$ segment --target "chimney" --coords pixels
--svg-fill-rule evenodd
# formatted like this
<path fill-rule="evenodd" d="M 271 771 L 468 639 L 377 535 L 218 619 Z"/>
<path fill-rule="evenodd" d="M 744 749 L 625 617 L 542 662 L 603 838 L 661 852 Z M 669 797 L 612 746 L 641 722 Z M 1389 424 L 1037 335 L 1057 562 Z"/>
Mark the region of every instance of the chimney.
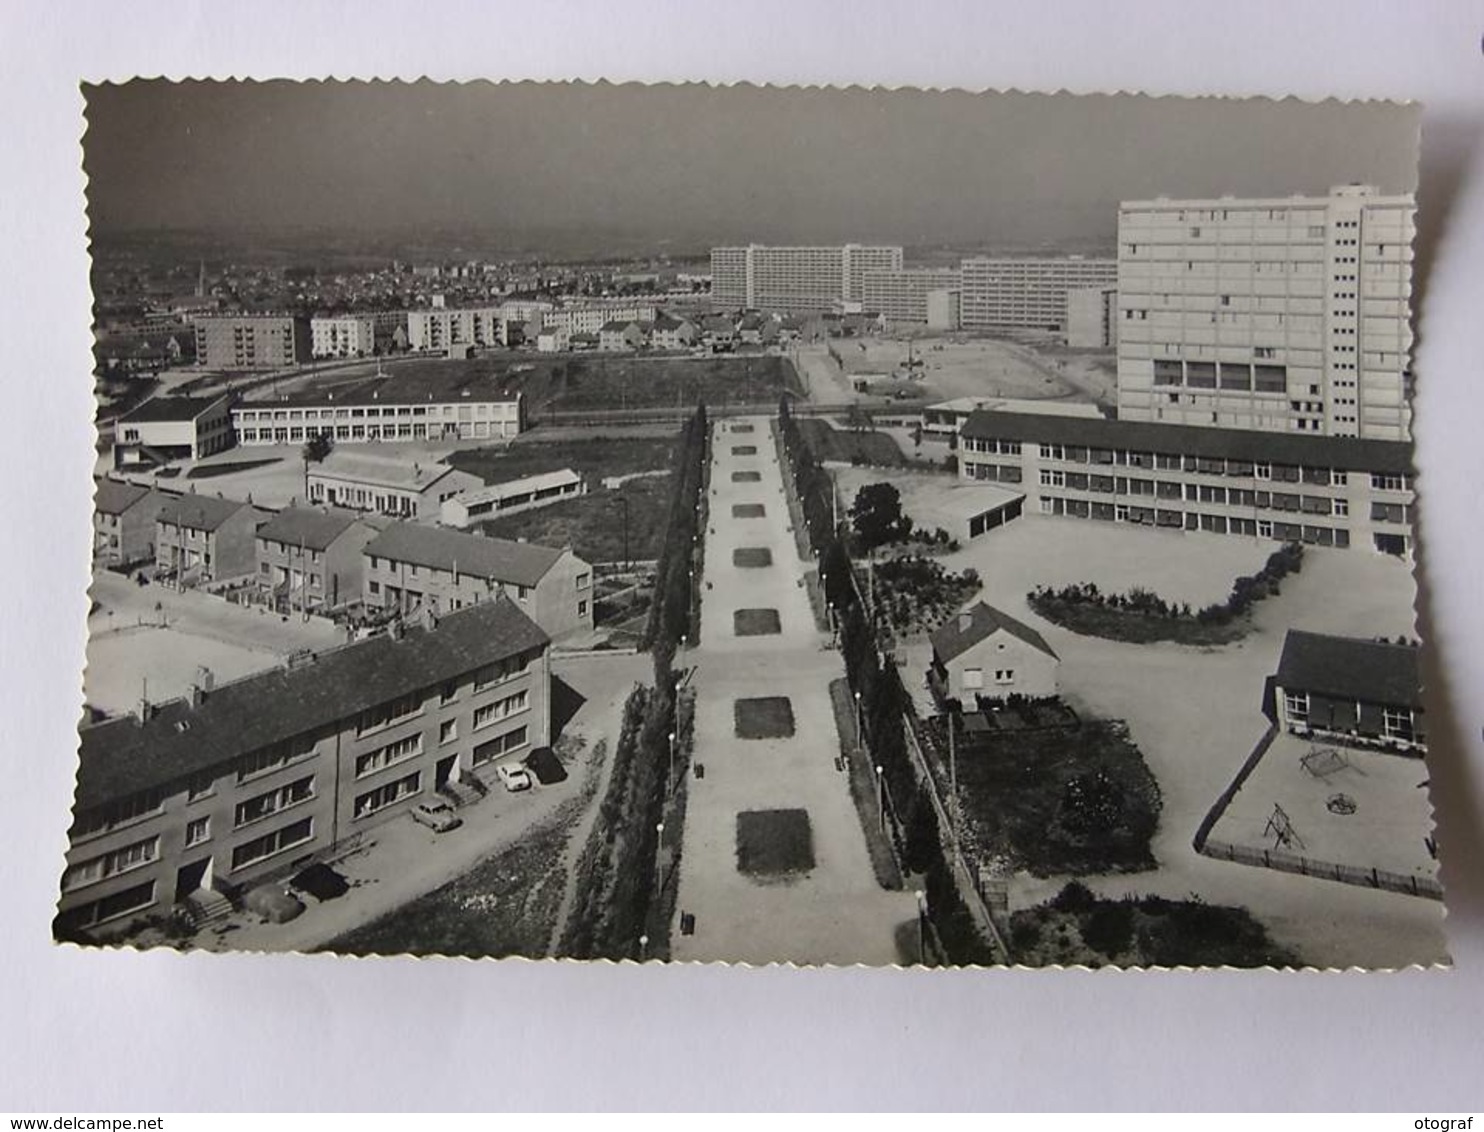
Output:
<path fill-rule="evenodd" d="M 958 615 L 958 630 L 961 634 L 967 632 L 972 628 L 973 622 L 973 613 L 969 610 L 963 610 Z"/>
<path fill-rule="evenodd" d="M 187 699 L 189 707 L 193 710 L 199 708 L 204 701 L 206 692 L 199 682 L 194 682 L 189 686 Z"/>
<path fill-rule="evenodd" d="M 214 687 L 214 673 L 209 667 L 202 665 L 197 668 L 196 684 L 201 688 L 203 692 L 210 692 Z"/>

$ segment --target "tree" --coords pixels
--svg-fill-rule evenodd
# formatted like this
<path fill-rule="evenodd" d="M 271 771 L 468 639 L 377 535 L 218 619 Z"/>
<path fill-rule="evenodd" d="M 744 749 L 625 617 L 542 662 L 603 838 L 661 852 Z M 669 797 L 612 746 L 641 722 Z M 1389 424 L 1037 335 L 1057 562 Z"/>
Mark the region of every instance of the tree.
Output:
<path fill-rule="evenodd" d="M 902 512 L 900 492 L 892 483 L 882 482 L 864 486 L 857 493 L 851 507 L 851 520 L 854 531 L 867 551 L 884 544 L 904 538 L 912 531 L 912 519 Z"/>
<path fill-rule="evenodd" d="M 334 436 L 330 430 L 324 430 L 311 436 L 304 445 L 301 453 L 304 465 L 305 488 L 304 495 L 306 503 L 309 497 L 308 482 L 309 465 L 321 463 L 329 456 L 334 446 Z"/>

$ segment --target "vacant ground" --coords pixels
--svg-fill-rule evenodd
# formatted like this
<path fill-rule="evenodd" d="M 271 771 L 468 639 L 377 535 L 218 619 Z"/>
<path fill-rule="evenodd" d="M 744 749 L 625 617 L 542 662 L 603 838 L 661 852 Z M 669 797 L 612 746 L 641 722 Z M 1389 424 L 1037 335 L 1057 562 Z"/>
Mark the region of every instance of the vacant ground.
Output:
<path fill-rule="evenodd" d="M 1296 965 L 1296 958 L 1270 938 L 1264 927 L 1243 908 L 1211 905 L 1191 900 L 1174 901 L 1153 897 L 1136 900 L 1104 900 L 1072 885 L 1049 903 L 1013 914 L 1010 931 L 1016 962 L 1029 966 L 1071 965 L 1132 967 L 1227 966 L 1247 968 L 1264 966 L 1283 967 Z"/>
<path fill-rule="evenodd" d="M 775 404 L 786 390 L 802 391 L 791 362 L 783 356 L 743 355 L 691 358 L 609 355 L 543 360 L 511 381 L 527 395 L 528 413 L 537 422 L 548 409 L 559 412 L 693 406 L 700 401 L 712 406 L 745 403 Z"/>
<path fill-rule="evenodd" d="M 583 496 L 477 524 L 479 533 L 509 539 L 524 539 L 534 544 L 557 547 L 571 546 L 579 557 L 590 563 L 622 562 L 625 557 L 625 527 L 627 523 L 628 559 L 646 561 L 658 559 L 668 527 L 671 503 L 671 483 L 669 477 L 647 477 L 629 480 L 617 489 L 595 488 Z M 628 499 L 626 508 L 618 499 Z"/>
<path fill-rule="evenodd" d="M 816 866 L 808 811 L 800 809 L 745 811 L 738 814 L 736 822 L 737 870 L 746 875 L 771 878 L 804 874 Z"/>
<path fill-rule="evenodd" d="M 1429 772 L 1422 759 L 1342 747 L 1279 735 L 1211 832 L 1212 838 L 1255 849 L 1283 848 L 1267 827 L 1277 804 L 1287 814 L 1297 840 L 1286 851 L 1322 862 L 1435 878 L 1438 865 L 1425 844 L 1432 831 L 1432 813 L 1427 787 Z M 1343 764 L 1328 770 L 1320 761 L 1313 764 L 1323 774 L 1310 773 L 1301 760 L 1315 748 L 1331 747 L 1343 755 Z M 1331 808 L 1331 801 L 1342 796 L 1354 805 L 1353 812 L 1342 802 Z"/>
<path fill-rule="evenodd" d="M 914 338 L 911 348 L 912 359 L 917 362 L 910 383 L 934 402 L 967 396 L 998 396 L 1028 399 L 1090 400 L 1089 396 L 1063 376 L 1057 365 L 1066 359 L 1045 357 L 1028 345 L 1006 340 L 957 335 L 935 338 Z M 870 338 L 835 342 L 848 375 L 906 373 L 909 353 L 906 340 Z"/>
<path fill-rule="evenodd" d="M 450 453 L 444 462 L 485 479 L 485 483 L 495 483 L 570 468 L 591 482 L 610 476 L 629 475 L 640 472 L 670 469 L 674 466 L 678 432 L 663 438 L 614 438 L 603 436 L 578 441 L 568 440 L 550 443 L 531 443 L 462 449 Z"/>
<path fill-rule="evenodd" d="M 805 445 L 817 462 L 838 462 L 889 467 L 899 467 L 907 462 L 896 439 L 884 432 L 834 427 L 827 421 L 816 418 L 800 418 L 797 422 Z"/>
<path fill-rule="evenodd" d="M 795 732 L 795 722 L 790 698 L 784 696 L 738 698 L 734 704 L 735 726 L 737 737 L 744 739 L 790 738 Z"/>

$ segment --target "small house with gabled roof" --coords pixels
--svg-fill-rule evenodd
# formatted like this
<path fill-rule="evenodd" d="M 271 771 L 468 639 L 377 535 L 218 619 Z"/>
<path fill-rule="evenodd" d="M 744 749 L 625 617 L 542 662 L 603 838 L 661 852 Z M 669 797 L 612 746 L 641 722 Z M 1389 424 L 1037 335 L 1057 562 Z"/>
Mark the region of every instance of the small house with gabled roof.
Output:
<path fill-rule="evenodd" d="M 929 675 L 930 684 L 941 699 L 957 700 L 966 710 L 973 710 L 977 696 L 999 701 L 1016 694 L 1030 699 L 1057 695 L 1059 657 L 1037 631 L 1011 616 L 981 601 L 962 611 L 930 635 L 933 657 Z"/>

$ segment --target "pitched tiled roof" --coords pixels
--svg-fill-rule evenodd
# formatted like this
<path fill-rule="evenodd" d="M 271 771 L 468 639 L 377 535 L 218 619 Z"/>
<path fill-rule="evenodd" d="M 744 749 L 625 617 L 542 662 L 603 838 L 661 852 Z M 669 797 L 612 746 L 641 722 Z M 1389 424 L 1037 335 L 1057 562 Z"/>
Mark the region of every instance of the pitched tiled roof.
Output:
<path fill-rule="evenodd" d="M 1054 658 L 1060 659 L 1036 630 L 1005 613 L 980 601 L 968 610 L 970 621 L 967 628 L 961 628 L 959 614 L 953 617 L 930 635 L 935 655 L 943 663 L 955 658 L 1001 629 Z"/>
<path fill-rule="evenodd" d="M 1417 708 L 1422 707 L 1417 648 L 1409 646 L 1289 630 L 1286 637 L 1275 681 L 1280 687 L 1373 704 Z"/>
<path fill-rule="evenodd" d="M 504 597 L 443 616 L 436 629 L 409 628 L 400 642 L 382 636 L 325 653 L 300 667 L 275 669 L 223 685 L 207 693 L 197 707 L 181 699 L 160 705 L 147 723 L 130 716 L 81 729 L 76 809 L 81 811 L 166 784 L 339 721 L 413 691 L 430 688 L 485 665 L 549 643 L 549 637 L 511 601 Z"/>
<path fill-rule="evenodd" d="M 460 574 L 516 585 L 535 586 L 564 554 L 565 550 L 411 523 L 394 523 L 365 547 L 364 554 L 450 572 L 456 566 Z"/>
<path fill-rule="evenodd" d="M 258 528 L 257 537 L 315 550 L 325 550 L 360 518 L 356 513 L 335 509 L 323 509 L 292 507 L 283 510 Z"/>
<path fill-rule="evenodd" d="M 188 421 L 193 420 L 225 398 L 220 395 L 199 397 L 183 396 L 157 396 L 143 403 L 120 418 L 120 423 L 162 421 Z"/>
<path fill-rule="evenodd" d="M 964 438 L 999 439 L 1147 452 L 1157 452 L 1370 472 L 1406 474 L 1412 471 L 1412 446 L 1405 442 L 1334 436 L 1320 436 L 1137 421 L 1109 420 L 994 411 L 975 411 L 960 430 Z"/>
<path fill-rule="evenodd" d="M 163 503 L 158 519 L 167 523 L 205 531 L 214 531 L 243 508 L 249 505 L 241 501 L 196 494 L 186 494 Z"/>
<path fill-rule="evenodd" d="M 94 503 L 96 512 L 103 514 L 121 514 L 144 498 L 151 494 L 150 489 L 134 484 L 103 478 L 96 481 Z"/>

